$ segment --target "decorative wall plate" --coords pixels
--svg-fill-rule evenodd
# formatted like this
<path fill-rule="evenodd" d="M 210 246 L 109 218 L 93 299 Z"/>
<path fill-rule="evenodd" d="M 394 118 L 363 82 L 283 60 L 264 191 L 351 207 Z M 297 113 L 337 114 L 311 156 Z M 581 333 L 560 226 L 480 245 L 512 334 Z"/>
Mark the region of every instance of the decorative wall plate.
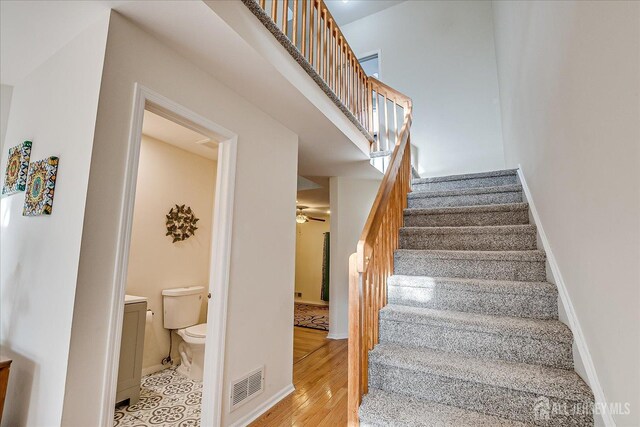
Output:
<path fill-rule="evenodd" d="M 4 183 L 2 189 L 2 195 L 10 195 L 25 190 L 31 150 L 32 145 L 32 141 L 24 141 L 24 142 L 9 149 Z"/>
<path fill-rule="evenodd" d="M 172 236 L 172 243 L 185 240 L 192 236 L 198 228 L 196 224 L 199 219 L 195 217 L 194 213 L 190 207 L 185 207 L 185 205 L 176 205 L 169 212 L 166 216 L 166 223 L 167 231 L 166 236 Z"/>
<path fill-rule="evenodd" d="M 57 174 L 57 170 L 59 159 L 53 156 L 42 160 L 31 163 L 28 174 L 23 214 L 25 216 L 51 215 L 52 211 L 53 200 Z"/>

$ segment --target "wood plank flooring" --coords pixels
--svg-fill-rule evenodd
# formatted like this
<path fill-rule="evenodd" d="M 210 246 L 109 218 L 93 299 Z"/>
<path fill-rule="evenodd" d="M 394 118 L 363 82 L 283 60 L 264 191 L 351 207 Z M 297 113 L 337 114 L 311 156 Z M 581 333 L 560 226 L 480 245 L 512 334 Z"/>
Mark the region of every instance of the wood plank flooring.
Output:
<path fill-rule="evenodd" d="M 293 378 L 295 391 L 272 408 L 251 424 L 252 427 L 310 426 L 347 426 L 347 340 L 332 340 L 326 339 L 326 332 L 298 328 L 294 328 L 294 357 Z M 305 354 L 305 349 L 310 351 Z"/>
<path fill-rule="evenodd" d="M 328 342 L 327 336 L 328 332 L 319 330 L 299 327 L 294 327 L 294 364 Z"/>

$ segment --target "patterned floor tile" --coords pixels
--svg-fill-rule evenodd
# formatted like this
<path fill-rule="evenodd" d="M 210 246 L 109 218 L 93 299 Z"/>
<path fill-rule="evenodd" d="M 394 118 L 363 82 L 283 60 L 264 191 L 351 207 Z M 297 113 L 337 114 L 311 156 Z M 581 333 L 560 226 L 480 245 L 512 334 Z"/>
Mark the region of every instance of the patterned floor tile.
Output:
<path fill-rule="evenodd" d="M 133 405 L 124 404 L 116 407 L 114 415 L 114 427 L 146 427 L 150 426 L 167 427 L 194 427 L 200 425 L 201 402 L 202 396 L 202 383 L 190 379 L 177 373 L 176 368 L 169 368 L 142 378 L 140 400 Z"/>

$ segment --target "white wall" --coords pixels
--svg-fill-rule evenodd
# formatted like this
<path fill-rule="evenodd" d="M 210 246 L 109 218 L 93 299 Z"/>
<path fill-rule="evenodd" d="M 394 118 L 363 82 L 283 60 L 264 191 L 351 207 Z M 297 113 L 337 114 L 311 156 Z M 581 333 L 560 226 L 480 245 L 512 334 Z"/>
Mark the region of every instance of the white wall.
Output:
<path fill-rule="evenodd" d="M 419 171 L 422 176 L 430 176 L 500 169 L 504 167 L 498 86 L 493 38 L 491 3 L 487 1 L 407 1 L 341 27 L 344 34 L 357 55 L 362 56 L 380 50 L 381 80 L 412 98 L 414 106 L 414 118 L 411 130 L 412 144 L 419 146 Z"/>
<path fill-rule="evenodd" d="M 88 180 L 108 23 L 106 18 L 91 26 L 14 87 L 11 104 L 11 114 L 6 133 L 7 147 L 24 140 L 33 140 L 31 161 L 54 155 L 60 157 L 52 216 L 22 217 L 24 192 L 2 198 L 1 205 L 0 311 L 2 352 L 13 358 L 6 403 L 2 420 L 2 426 L 58 426 L 61 421 L 67 362 Z M 6 152 L 3 148 L 1 170 L 5 170 Z"/>
<path fill-rule="evenodd" d="M 68 378 L 63 417 L 65 425 L 97 425 L 105 372 L 111 355 L 106 353 L 108 332 L 106 323 L 113 294 L 115 257 L 122 204 L 124 177 L 135 81 L 161 94 L 238 135 L 238 149 L 230 269 L 228 316 L 224 374 L 223 411 L 224 425 L 233 423 L 278 393 L 290 387 L 292 382 L 293 334 L 291 323 L 293 308 L 295 243 L 295 208 L 297 165 L 297 136 L 194 65 L 114 12 L 111 19 L 92 161 L 75 310 Z M 229 415 L 229 382 L 261 366 L 265 367 L 265 392 Z"/>
<path fill-rule="evenodd" d="M 627 2 L 494 2 L 495 34 L 499 75 L 506 163 L 507 167 L 516 167 L 521 164 L 542 224 L 561 272 L 606 400 L 610 402 L 629 402 L 633 404 L 633 415 L 614 415 L 618 426 L 640 426 L 640 308 L 640 142 L 640 3 Z"/>
<path fill-rule="evenodd" d="M 380 180 L 367 180 L 339 177 L 331 177 L 330 183 L 331 236 L 330 253 L 330 328 L 328 337 L 336 339 L 344 338 L 348 335 L 349 256 L 357 250 L 357 244 L 380 185 Z"/>
<path fill-rule="evenodd" d="M 139 163 L 126 290 L 128 294 L 148 297 L 148 308 L 154 312 L 152 323 L 146 325 L 143 359 L 143 373 L 162 369 L 161 360 L 167 356 L 169 346 L 169 331 L 164 329 L 162 289 L 189 286 L 204 286 L 203 297 L 208 291 L 213 209 L 217 162 L 143 135 Z M 172 243 L 172 238 L 166 235 L 166 215 L 176 204 L 190 206 L 198 219 L 196 233 L 185 241 Z M 179 361 L 178 345 L 182 338 L 174 333 L 173 360 Z M 203 298 L 199 322 L 206 322 L 207 299 Z"/>
<path fill-rule="evenodd" d="M 301 298 L 295 298 L 302 302 L 307 302 L 319 304 L 326 304 L 321 298 L 324 233 L 330 231 L 330 220 L 328 216 L 322 216 L 314 214 L 314 217 L 326 219 L 326 222 L 311 221 L 301 224 L 296 224 L 296 236 L 295 291 L 303 294 Z"/>
<path fill-rule="evenodd" d="M 6 85 L 2 84 L 0 87 L 0 152 L 4 151 L 4 143 L 7 127 L 10 109 L 13 86 Z M 15 145 L 22 141 L 18 141 Z"/>

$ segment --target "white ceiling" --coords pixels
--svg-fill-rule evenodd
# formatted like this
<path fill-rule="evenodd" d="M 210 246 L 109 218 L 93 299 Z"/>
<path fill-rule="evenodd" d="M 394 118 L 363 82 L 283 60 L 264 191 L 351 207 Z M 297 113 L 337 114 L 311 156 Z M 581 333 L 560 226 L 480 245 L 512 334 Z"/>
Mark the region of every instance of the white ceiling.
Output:
<path fill-rule="evenodd" d="M 406 0 L 324 0 L 332 14 L 339 26 L 355 21 L 401 3 Z"/>
<path fill-rule="evenodd" d="M 330 199 L 330 192 L 329 177 L 308 176 L 304 178 L 316 184 L 315 188 L 299 188 L 297 194 L 297 205 L 302 205 L 310 207 L 304 211 L 307 213 L 314 215 L 326 215 L 329 213 Z"/>
<path fill-rule="evenodd" d="M 213 160 L 217 160 L 218 146 L 218 142 L 211 137 L 206 136 L 149 111 L 145 111 L 144 116 L 142 134 L 158 140 L 159 140 L 195 154 Z"/>
<path fill-rule="evenodd" d="M 297 180 L 297 190 L 298 192 L 308 190 L 316 189 L 321 188 L 321 186 L 314 182 L 304 177 L 298 175 Z"/>

